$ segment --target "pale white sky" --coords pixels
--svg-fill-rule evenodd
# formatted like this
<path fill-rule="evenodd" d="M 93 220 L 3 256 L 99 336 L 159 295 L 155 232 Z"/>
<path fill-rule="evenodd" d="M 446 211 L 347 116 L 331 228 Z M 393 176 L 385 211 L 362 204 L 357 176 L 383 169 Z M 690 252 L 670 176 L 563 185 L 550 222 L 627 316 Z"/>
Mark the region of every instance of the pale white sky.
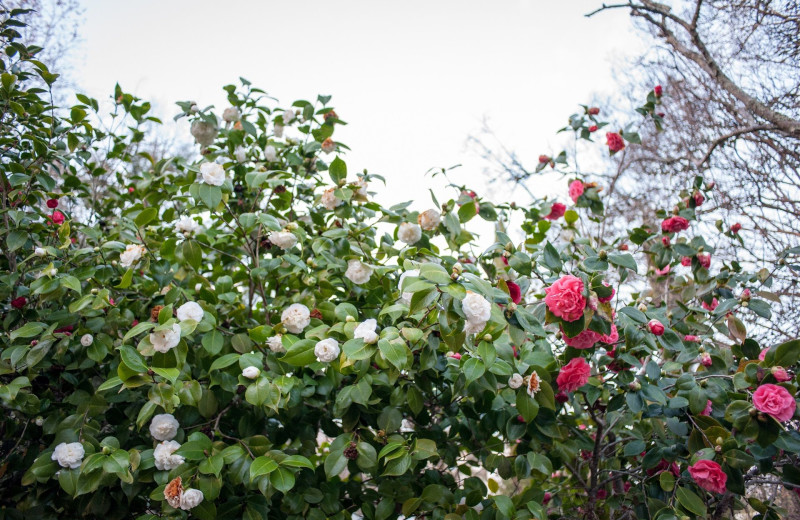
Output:
<path fill-rule="evenodd" d="M 452 179 L 464 179 L 481 193 L 483 163 L 464 146 L 467 136 L 478 131 L 485 116 L 502 141 L 533 166 L 540 153 L 557 152 L 555 132 L 580 103 L 588 103 L 594 95 L 613 90 L 612 65 L 615 56 L 640 45 L 623 10 L 588 19 L 582 16 L 600 5 L 602 0 L 416 0 L 393 2 L 370 0 L 192 1 L 180 0 L 140 1 L 85 0 L 84 60 L 77 63 L 76 80 L 80 87 L 95 97 L 107 97 L 117 80 L 125 89 L 153 102 L 158 115 L 171 125 L 176 100 L 194 99 L 202 106 L 214 103 L 221 111 L 226 105 L 221 87 L 245 77 L 288 106 L 295 99 L 315 100 L 317 93 L 330 94 L 338 115 L 350 125 L 337 130 L 336 139 L 353 148 L 346 158 L 351 172 L 365 168 L 387 177 L 388 187 L 380 190 L 383 204 L 420 198 L 419 210 L 429 206 L 427 188 L 440 184 L 423 175 L 432 167 L 464 165 L 452 173 Z M 563 183 L 536 182 L 536 193 L 566 193 Z"/>

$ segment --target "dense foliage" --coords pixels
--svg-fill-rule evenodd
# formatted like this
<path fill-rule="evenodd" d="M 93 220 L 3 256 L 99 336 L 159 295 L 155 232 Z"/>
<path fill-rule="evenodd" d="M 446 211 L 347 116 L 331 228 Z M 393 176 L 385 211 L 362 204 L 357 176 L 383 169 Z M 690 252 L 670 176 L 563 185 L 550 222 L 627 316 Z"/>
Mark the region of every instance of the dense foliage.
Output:
<path fill-rule="evenodd" d="M 756 273 L 714 261 L 712 248 L 691 229 L 709 187 L 698 178 L 661 213 L 662 229 L 632 228 L 625 237 L 584 237 L 581 222 L 603 219 L 602 188 L 584 179 L 569 179 L 571 206 L 545 199 L 528 208 L 489 202 L 462 185 L 431 200 L 383 207 L 370 191 L 381 177 L 347 170 L 344 145 L 332 139 L 343 122 L 323 96 L 283 108 L 248 82 L 225 88 L 230 105 L 220 114 L 189 101 L 178 103 L 197 143 L 198 156 L 158 158 L 134 152 L 159 121 L 149 116 L 149 104 L 116 87 L 110 124 L 98 101 L 81 95 L 69 109 L 51 106 L 47 87 L 58 78 L 35 58 L 38 49 L 17 43 L 18 13 L 11 12 L 3 22 L 0 227 L 0 304 L 3 332 L 0 338 L 0 518 L 338 518 L 395 519 L 401 515 L 440 518 L 704 518 L 742 507 L 746 485 L 773 474 L 790 488 L 800 485 L 796 371 L 800 342 L 759 346 L 738 317 L 752 312 L 768 320 L 772 271 L 792 266 L 759 266 Z M 477 218 L 498 223 L 493 244 L 480 253 L 468 225 Z M 571 129 L 588 140 L 604 121 L 589 107 L 571 120 Z M 609 132 L 602 143 L 612 153 L 638 140 L 637 134 Z M 650 95 L 641 116 L 655 119 L 660 90 Z M 779 510 L 750 498 L 763 518 L 779 518 Z M 505 229 L 513 213 L 522 215 L 522 229 Z M 727 226 L 720 231 L 735 242 L 739 235 Z M 541 165 L 571 162 L 564 154 Z"/>

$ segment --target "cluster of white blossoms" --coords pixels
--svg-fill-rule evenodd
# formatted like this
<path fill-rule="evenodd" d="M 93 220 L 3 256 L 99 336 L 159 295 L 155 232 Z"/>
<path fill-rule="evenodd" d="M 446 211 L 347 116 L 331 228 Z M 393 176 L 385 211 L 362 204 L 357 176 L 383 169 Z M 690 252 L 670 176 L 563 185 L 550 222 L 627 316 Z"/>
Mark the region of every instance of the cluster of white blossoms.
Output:
<path fill-rule="evenodd" d="M 289 231 L 283 230 L 281 231 L 271 231 L 268 235 L 268 240 L 273 244 L 279 247 L 284 250 L 291 249 L 297 242 L 297 237 Z"/>
<path fill-rule="evenodd" d="M 409 245 L 412 245 L 418 241 L 419 241 L 422 235 L 422 231 L 419 225 L 405 222 L 400 224 L 398 231 L 398 236 L 399 240 Z"/>
<path fill-rule="evenodd" d="M 126 250 L 120 254 L 120 265 L 125 268 L 129 268 L 141 259 L 145 251 L 146 250 L 144 246 L 135 244 L 130 244 L 126 246 Z"/>
<path fill-rule="evenodd" d="M 149 429 L 151 435 L 155 440 L 162 441 L 171 441 L 177 434 L 178 428 L 181 426 L 172 414 L 158 414 L 152 418 Z"/>
<path fill-rule="evenodd" d="M 372 268 L 356 259 L 352 259 L 348 261 L 348 266 L 345 275 L 349 280 L 358 285 L 368 282 L 373 272 Z"/>
<path fill-rule="evenodd" d="M 204 496 L 201 490 L 191 488 L 193 489 L 188 489 L 183 492 L 180 498 L 179 507 L 183 510 L 189 510 L 197 506 L 204 500 Z"/>
<path fill-rule="evenodd" d="M 319 362 L 329 363 L 339 358 L 340 350 L 338 342 L 332 338 L 327 338 L 316 343 L 314 350 L 314 354 Z"/>
<path fill-rule="evenodd" d="M 190 131 L 192 136 L 194 137 L 197 143 L 204 147 L 211 145 L 216 137 L 218 132 L 216 127 L 212 124 L 201 120 L 197 120 L 192 123 Z"/>
<path fill-rule="evenodd" d="M 200 231 L 201 227 L 194 219 L 189 216 L 183 216 L 176 222 L 175 227 L 176 232 L 185 236 L 189 236 L 194 234 Z"/>
<path fill-rule="evenodd" d="M 233 154 L 235 158 L 239 163 L 243 163 L 246 162 L 247 158 L 247 151 L 244 147 L 240 146 L 237 146 L 234 150 Z"/>
<path fill-rule="evenodd" d="M 255 379 L 259 377 L 261 371 L 258 367 L 252 366 L 247 366 L 242 372 L 243 377 L 250 379 Z"/>
<path fill-rule="evenodd" d="M 282 341 L 282 337 L 281 333 L 276 335 L 271 337 L 267 339 L 267 345 L 270 350 L 275 353 L 284 353 L 287 351 L 283 345 Z"/>
<path fill-rule="evenodd" d="M 398 283 L 398 287 L 402 290 L 404 279 L 407 277 L 417 277 L 421 274 L 419 269 L 412 269 L 402 273 L 399 279 Z M 401 301 L 409 305 L 414 293 L 404 292 L 401 295 Z"/>
<path fill-rule="evenodd" d="M 226 178 L 225 171 L 222 165 L 211 162 L 204 162 L 200 167 L 201 176 L 204 183 L 214 186 L 220 186 L 225 182 Z"/>
<path fill-rule="evenodd" d="M 67 443 L 62 442 L 56 446 L 51 456 L 51 460 L 57 461 L 60 466 L 64 468 L 68 468 L 72 469 L 80 467 L 85 453 L 83 446 L 79 442 Z"/>
<path fill-rule="evenodd" d="M 333 210 L 337 207 L 343 204 L 343 201 L 335 196 L 334 192 L 336 188 L 335 187 L 327 189 L 322 195 L 320 202 L 325 208 L 329 210 Z"/>
<path fill-rule="evenodd" d="M 90 334 L 85 334 L 81 337 L 80 341 L 83 346 L 87 347 L 92 345 L 94 340 L 93 336 Z"/>
<path fill-rule="evenodd" d="M 310 312 L 307 306 L 298 303 L 294 303 L 284 310 L 281 316 L 281 321 L 288 331 L 294 334 L 300 334 L 310 323 Z"/>
<path fill-rule="evenodd" d="M 434 230 L 438 228 L 441 222 L 441 215 L 437 210 L 433 209 L 429 209 L 419 214 L 418 219 L 418 223 L 421 228 L 426 231 L 430 231 Z"/>
<path fill-rule="evenodd" d="M 356 327 L 354 331 L 354 338 L 363 340 L 365 344 L 373 344 L 377 342 L 379 337 L 376 331 L 377 323 L 376 319 L 367 319 Z"/>
<path fill-rule="evenodd" d="M 163 441 L 157 445 L 153 453 L 155 466 L 159 470 L 168 471 L 178 467 L 185 462 L 185 458 L 183 456 L 174 454 L 181 446 L 178 442 L 171 440 L 167 441 Z"/>
<path fill-rule="evenodd" d="M 273 162 L 277 160 L 277 152 L 275 147 L 271 145 L 267 145 L 264 150 L 265 158 L 268 162 Z"/>
<path fill-rule="evenodd" d="M 223 110 L 222 117 L 224 121 L 229 123 L 239 121 L 241 117 L 240 111 L 235 107 L 229 107 Z"/>
<path fill-rule="evenodd" d="M 524 384 L 524 380 L 523 376 L 518 373 L 514 373 L 508 380 L 508 386 L 512 389 L 518 389 Z"/>
<path fill-rule="evenodd" d="M 467 320 L 465 327 L 465 331 L 468 335 L 479 332 L 485 327 L 491 316 L 491 304 L 482 296 L 472 291 L 467 291 L 465 298 L 461 302 L 463 311 Z"/>
<path fill-rule="evenodd" d="M 204 312 L 201 306 L 195 302 L 190 301 L 180 306 L 177 310 L 177 319 L 180 321 L 192 320 L 199 323 L 204 318 Z"/>
<path fill-rule="evenodd" d="M 169 329 L 152 332 L 149 336 L 149 340 L 153 347 L 158 352 L 165 353 L 176 346 L 177 346 L 180 341 L 181 335 L 181 327 L 176 323 Z"/>

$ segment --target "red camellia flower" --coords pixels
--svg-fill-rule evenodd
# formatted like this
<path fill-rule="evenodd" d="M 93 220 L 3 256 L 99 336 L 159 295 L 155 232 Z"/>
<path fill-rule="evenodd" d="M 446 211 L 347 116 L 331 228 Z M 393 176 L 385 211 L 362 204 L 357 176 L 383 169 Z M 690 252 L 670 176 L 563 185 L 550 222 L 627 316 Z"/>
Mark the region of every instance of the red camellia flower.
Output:
<path fill-rule="evenodd" d="M 20 297 L 13 299 L 11 302 L 12 307 L 19 309 L 23 308 L 27 303 L 27 299 L 23 296 L 20 296 Z"/>
<path fill-rule="evenodd" d="M 625 243 L 623 243 L 619 245 L 618 249 L 621 251 L 625 251 L 629 250 L 629 246 Z"/>
<path fill-rule="evenodd" d="M 543 505 L 547 505 L 551 500 L 552 498 L 552 494 L 548 492 L 545 492 L 542 502 Z"/>
<path fill-rule="evenodd" d="M 656 97 L 661 97 L 663 93 L 663 90 L 661 85 L 656 85 L 654 88 L 654 93 Z"/>
<path fill-rule="evenodd" d="M 521 290 L 518 284 L 513 282 L 509 281 L 506 283 L 509 291 L 509 295 L 511 299 L 515 304 L 519 304 L 521 300 Z"/>
<path fill-rule="evenodd" d="M 573 180 L 569 185 L 569 195 L 573 202 L 577 203 L 578 199 L 584 192 L 584 185 L 582 181 L 578 180 Z"/>
<path fill-rule="evenodd" d="M 669 237 L 667 236 L 663 236 L 662 239 L 662 244 L 667 248 L 671 246 L 671 242 Z"/>
<path fill-rule="evenodd" d="M 544 164 L 550 162 L 550 157 L 546 155 L 540 155 L 538 159 L 539 163 Z"/>
<path fill-rule="evenodd" d="M 684 266 L 690 266 L 691 264 L 691 258 L 689 257 L 682 257 L 681 261 L 681 265 Z"/>
<path fill-rule="evenodd" d="M 685 335 L 684 340 L 686 342 L 699 342 L 699 337 L 695 335 Z"/>
<path fill-rule="evenodd" d="M 53 209 L 57 207 L 58 205 L 58 200 L 56 199 L 48 199 L 46 202 L 47 207 Z"/>
<path fill-rule="evenodd" d="M 780 422 L 788 421 L 794 415 L 796 407 L 796 403 L 794 398 L 786 388 L 772 384 L 765 384 L 760 386 L 753 394 L 753 403 L 756 409 L 771 416 Z"/>
<path fill-rule="evenodd" d="M 568 401 L 569 400 L 569 396 L 563 390 L 558 392 L 555 396 L 555 401 L 562 404 Z"/>
<path fill-rule="evenodd" d="M 600 111 L 601 110 L 597 107 L 592 107 L 588 109 L 588 114 L 591 115 L 598 115 Z"/>
<path fill-rule="evenodd" d="M 704 198 L 703 194 L 698 191 L 699 192 L 695 192 L 693 196 L 695 204 L 698 207 L 702 205 L 705 199 Z"/>
<path fill-rule="evenodd" d="M 577 349 L 587 349 L 593 347 L 603 336 L 596 332 L 588 329 L 571 338 L 564 334 L 562 328 L 562 338 L 567 345 Z"/>
<path fill-rule="evenodd" d="M 566 392 L 574 391 L 580 388 L 588 382 L 591 369 L 585 359 L 578 357 L 572 359 L 568 364 L 561 368 L 556 381 L 559 389 Z"/>
<path fill-rule="evenodd" d="M 733 234 L 737 234 L 741 229 L 742 227 L 740 223 L 734 223 L 731 227 L 730 229 Z"/>
<path fill-rule="evenodd" d="M 593 125 L 589 127 L 588 130 L 591 133 L 595 132 L 598 130 L 598 126 L 597 125 Z"/>
<path fill-rule="evenodd" d="M 608 147 L 610 152 L 615 153 L 620 151 L 625 148 L 625 145 L 622 136 L 618 133 L 612 133 L 610 132 L 606 134 L 607 142 Z"/>
<path fill-rule="evenodd" d="M 727 475 L 723 472 L 719 464 L 710 460 L 700 460 L 688 468 L 689 473 L 698 485 L 700 487 L 708 491 L 719 493 L 724 493 L 726 490 Z"/>
<path fill-rule="evenodd" d="M 662 221 L 661 229 L 663 233 L 674 233 L 685 230 L 689 228 L 689 224 L 688 220 L 682 217 L 678 216 L 673 216 Z"/>
<path fill-rule="evenodd" d="M 543 218 L 551 220 L 556 220 L 560 218 L 565 214 L 566 210 L 566 205 L 556 202 L 551 207 L 550 213 Z"/>
<path fill-rule="evenodd" d="M 50 218 L 52 222 L 58 225 L 62 224 L 65 221 L 65 217 L 63 213 L 57 210 L 56 210 Z"/>
<path fill-rule="evenodd" d="M 651 333 L 657 336 L 663 335 L 665 328 L 663 324 L 659 320 L 653 319 L 648 322 L 648 328 Z"/>
<path fill-rule="evenodd" d="M 615 344 L 619 340 L 619 336 L 617 328 L 615 324 L 612 324 L 610 333 L 605 335 L 600 335 L 599 341 L 606 344 Z"/>
<path fill-rule="evenodd" d="M 586 304 L 586 300 L 583 294 L 584 286 L 582 279 L 572 275 L 565 275 L 558 280 L 549 287 L 545 288 L 546 295 L 545 302 L 550 311 L 556 316 L 568 322 L 574 321 L 582 317 Z"/>
<path fill-rule="evenodd" d="M 697 255 L 698 262 L 699 262 L 701 266 L 707 269 L 710 267 L 711 257 L 710 253 L 701 253 Z"/>
<path fill-rule="evenodd" d="M 711 311 L 715 310 L 718 305 L 718 300 L 715 296 L 710 304 L 705 302 L 704 300 L 702 303 L 702 307 L 707 310 Z"/>

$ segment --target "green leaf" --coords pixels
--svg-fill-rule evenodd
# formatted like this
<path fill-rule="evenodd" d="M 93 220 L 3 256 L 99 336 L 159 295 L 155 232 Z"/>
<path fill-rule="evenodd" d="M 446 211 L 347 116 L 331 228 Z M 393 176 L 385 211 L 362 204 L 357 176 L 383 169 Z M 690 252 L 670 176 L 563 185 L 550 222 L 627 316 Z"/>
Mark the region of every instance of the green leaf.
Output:
<path fill-rule="evenodd" d="M 703 518 L 706 518 L 706 507 L 702 499 L 692 491 L 684 487 L 679 487 L 676 491 L 676 495 L 679 503 L 689 511 Z"/>
<path fill-rule="evenodd" d="M 11 332 L 10 337 L 11 340 L 14 340 L 18 338 L 28 338 L 33 337 L 38 335 L 45 329 L 45 325 L 41 323 L 37 322 L 29 322 L 21 327 Z"/>
<path fill-rule="evenodd" d="M 156 218 L 158 212 L 157 208 L 153 207 L 149 207 L 142 210 L 137 216 L 134 221 L 137 227 L 142 227 L 144 226 Z"/>
<path fill-rule="evenodd" d="M 526 422 L 530 422 L 538 416 L 539 406 L 538 402 L 529 396 L 524 388 L 522 388 L 517 391 L 516 403 L 517 409 Z"/>
<path fill-rule="evenodd" d="M 275 488 L 284 493 L 286 493 L 294 487 L 295 483 L 295 475 L 289 470 L 285 468 L 279 467 L 270 474 L 270 482 Z"/>
<path fill-rule="evenodd" d="M 296 342 L 289 347 L 284 355 L 280 360 L 283 362 L 296 366 L 306 366 L 316 361 L 316 355 L 314 354 L 315 342 L 312 340 L 305 339 Z"/>
<path fill-rule="evenodd" d="M 774 350 L 774 354 L 770 364 L 769 360 L 769 353 L 765 360 L 772 366 L 791 367 L 800 360 L 800 340 L 795 339 L 778 345 Z"/>
<path fill-rule="evenodd" d="M 122 346 L 118 347 L 122 360 L 128 368 L 140 373 L 148 372 L 148 367 L 139 353 L 131 347 L 123 344 Z"/>
<path fill-rule="evenodd" d="M 123 338 L 123 343 L 132 338 L 143 332 L 148 331 L 156 326 L 156 324 L 151 322 L 141 322 L 135 326 L 128 331 Z"/>
<path fill-rule="evenodd" d="M 420 268 L 420 276 L 436 284 L 449 284 L 451 280 L 450 276 L 444 268 L 436 263 L 424 263 Z"/>
<path fill-rule="evenodd" d="M 402 340 L 392 340 L 392 341 L 381 339 L 378 343 L 379 348 L 384 358 L 397 368 L 398 370 L 402 370 L 406 367 L 407 361 L 408 348 Z"/>
<path fill-rule="evenodd" d="M 278 465 L 276 461 L 269 457 L 265 456 L 261 456 L 254 459 L 250 467 L 250 478 L 251 482 L 260 476 L 267 475 L 278 469 Z"/>
<path fill-rule="evenodd" d="M 635 260 L 631 254 L 627 253 L 609 253 L 607 258 L 608 262 L 614 265 L 632 270 L 634 273 L 637 272 L 637 265 Z"/>
<path fill-rule="evenodd" d="M 280 461 L 280 465 L 284 466 L 300 468 L 307 468 L 313 470 L 316 468 L 307 458 L 300 455 L 291 455 Z"/>
<path fill-rule="evenodd" d="M 214 360 L 209 369 L 209 373 L 229 366 L 237 362 L 241 354 L 235 353 L 230 353 L 222 356 Z"/>
<path fill-rule="evenodd" d="M 347 170 L 346 163 L 337 156 L 331 163 L 329 167 L 329 174 L 332 180 L 335 185 L 339 185 L 341 180 L 346 180 L 347 174 Z"/>
<path fill-rule="evenodd" d="M 200 246 L 197 242 L 190 240 L 185 240 L 182 249 L 184 259 L 186 260 L 188 264 L 196 270 L 200 269 L 202 262 L 202 251 Z"/>
<path fill-rule="evenodd" d="M 115 286 L 117 288 L 126 289 L 131 285 L 133 276 L 133 269 L 129 267 L 125 273 L 122 278 L 119 285 Z"/>
<path fill-rule="evenodd" d="M 558 272 L 561 270 L 562 266 L 560 255 L 550 242 L 547 242 L 544 248 L 543 257 L 544 264 L 553 271 Z"/>
<path fill-rule="evenodd" d="M 484 362 L 477 358 L 469 358 L 464 364 L 462 370 L 466 378 L 468 384 L 476 380 L 482 376 L 485 372 L 485 366 Z"/>

